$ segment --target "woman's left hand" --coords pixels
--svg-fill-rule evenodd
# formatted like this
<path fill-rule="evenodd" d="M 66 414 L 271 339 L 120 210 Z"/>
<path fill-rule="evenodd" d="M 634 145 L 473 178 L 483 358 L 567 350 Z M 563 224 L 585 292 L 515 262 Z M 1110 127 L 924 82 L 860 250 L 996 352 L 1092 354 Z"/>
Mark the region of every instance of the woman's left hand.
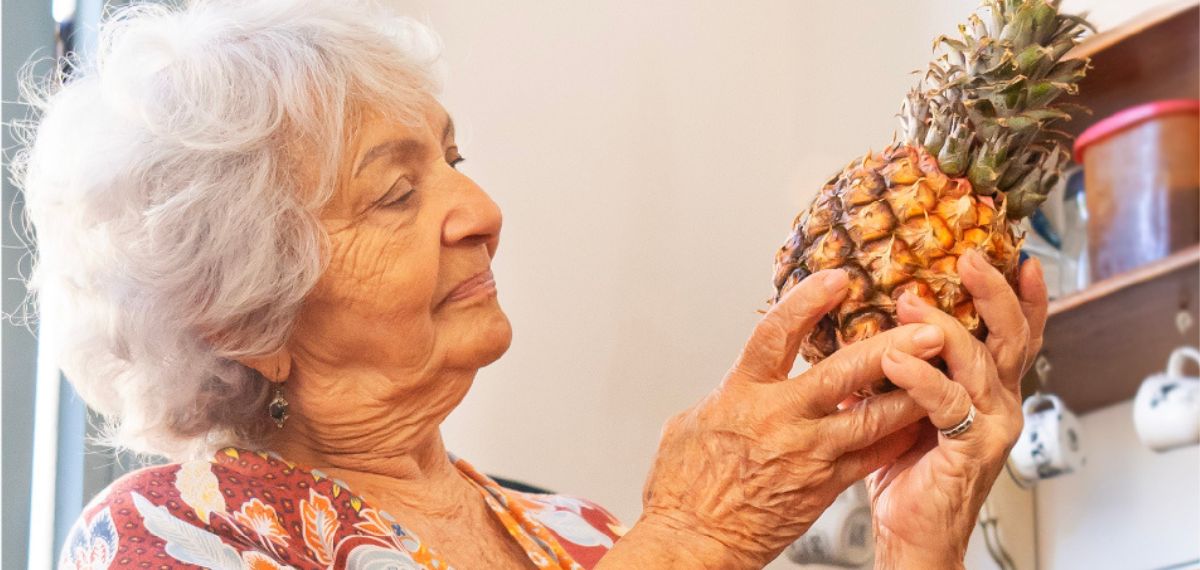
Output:
<path fill-rule="evenodd" d="M 927 362 L 892 350 L 883 358 L 883 372 L 928 412 L 929 418 L 914 425 L 919 432 L 917 443 L 891 465 L 880 469 L 867 478 L 871 498 L 877 546 L 877 568 L 961 568 L 969 539 L 979 512 L 1023 427 L 1020 381 L 1040 350 L 1047 311 L 1047 293 L 1038 261 L 1024 263 L 1018 275 L 1019 298 L 1000 273 L 979 254 L 971 252 L 960 257 L 958 267 L 962 279 L 989 331 L 985 342 L 975 338 L 952 317 L 909 294 L 901 298 L 897 306 L 900 323 L 930 323 L 944 330 L 945 344 L 942 354 L 950 377 Z M 946 438 L 936 430 L 954 427 L 966 418 L 972 405 L 977 410 L 972 426 L 956 438 Z"/>

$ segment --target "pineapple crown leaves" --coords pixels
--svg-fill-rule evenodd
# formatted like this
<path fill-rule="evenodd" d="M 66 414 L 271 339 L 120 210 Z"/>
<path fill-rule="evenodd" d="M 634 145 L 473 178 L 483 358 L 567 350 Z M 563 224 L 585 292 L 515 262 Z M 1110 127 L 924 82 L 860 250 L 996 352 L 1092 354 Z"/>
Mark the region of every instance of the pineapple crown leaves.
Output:
<path fill-rule="evenodd" d="M 1053 126 L 1087 109 L 1056 102 L 1060 96 L 1074 94 L 1090 63 L 1085 59 L 1062 59 L 1091 27 L 1082 17 L 1059 13 L 1059 0 L 985 0 L 982 9 L 959 27 L 958 37 L 940 36 L 933 44 L 941 53 L 924 74 L 922 82 L 907 95 L 901 111 L 901 131 L 907 143 L 924 146 L 948 176 L 967 176 L 977 194 L 989 195 L 1004 191 L 1009 216 L 1015 220 L 1032 214 L 1056 183 L 1071 137 Z"/>

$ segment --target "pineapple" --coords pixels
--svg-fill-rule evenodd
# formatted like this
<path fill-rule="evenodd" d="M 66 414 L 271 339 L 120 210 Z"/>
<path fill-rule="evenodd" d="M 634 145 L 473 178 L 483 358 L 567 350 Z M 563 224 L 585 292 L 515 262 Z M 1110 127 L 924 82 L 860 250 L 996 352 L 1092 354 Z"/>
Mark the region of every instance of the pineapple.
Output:
<path fill-rule="evenodd" d="M 775 301 L 792 286 L 818 270 L 842 267 L 851 277 L 848 298 L 825 317 L 801 345 L 801 354 L 812 364 L 841 348 L 895 326 L 895 300 L 907 290 L 952 315 L 980 338 L 987 333 L 955 269 L 958 256 L 970 249 L 977 250 L 1014 283 L 1022 238 L 1017 224 L 1036 210 L 1059 178 L 1070 136 L 1051 127 L 1078 109 L 1054 102 L 1061 95 L 1074 93 L 1088 66 L 1087 60 L 1063 59 L 1089 25 L 1082 18 L 1058 13 L 1059 0 L 990 0 L 959 29 L 961 38 L 939 37 L 934 45 L 943 49 L 918 86 L 908 94 L 901 112 L 901 138 L 878 153 L 871 152 L 853 161 L 827 181 L 809 208 L 796 217 L 790 236 L 775 256 Z M 860 393 L 868 395 L 892 389 L 885 381 Z"/>

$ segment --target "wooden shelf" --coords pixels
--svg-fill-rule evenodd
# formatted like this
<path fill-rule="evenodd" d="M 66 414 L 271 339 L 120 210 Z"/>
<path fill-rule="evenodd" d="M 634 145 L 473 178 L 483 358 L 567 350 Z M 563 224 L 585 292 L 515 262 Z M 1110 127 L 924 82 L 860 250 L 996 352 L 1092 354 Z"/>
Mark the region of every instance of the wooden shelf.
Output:
<path fill-rule="evenodd" d="M 1093 284 L 1087 290 L 1051 302 L 1043 352 L 1051 365 L 1045 390 L 1057 394 L 1075 413 L 1084 413 L 1131 398 L 1144 378 L 1165 368 L 1168 355 L 1176 346 L 1197 344 L 1200 317 L 1197 313 L 1200 306 L 1200 248 L 1200 244 L 1128 273 Z M 1180 311 L 1189 312 L 1195 321 L 1183 334 L 1174 324 Z M 1032 393 L 1039 385 L 1033 372 L 1025 378 L 1023 385 L 1026 394 Z"/>
<path fill-rule="evenodd" d="M 1140 14 L 1118 27 L 1102 31 L 1088 38 L 1069 53 L 1066 57 L 1092 57 L 1111 48 L 1117 47 L 1130 39 L 1154 30 L 1158 26 L 1188 12 L 1194 12 L 1200 4 L 1197 0 L 1178 0 L 1154 8 Z"/>
<path fill-rule="evenodd" d="M 1091 116 L 1077 117 L 1061 127 L 1076 136 L 1090 125 L 1123 109 L 1139 104 L 1163 99 L 1200 98 L 1200 0 L 1184 0 L 1147 12 L 1123 25 L 1103 32 L 1086 39 L 1071 52 L 1067 57 L 1092 57 L 1092 67 L 1080 84 L 1079 95 L 1068 98 L 1070 102 L 1091 108 Z"/>

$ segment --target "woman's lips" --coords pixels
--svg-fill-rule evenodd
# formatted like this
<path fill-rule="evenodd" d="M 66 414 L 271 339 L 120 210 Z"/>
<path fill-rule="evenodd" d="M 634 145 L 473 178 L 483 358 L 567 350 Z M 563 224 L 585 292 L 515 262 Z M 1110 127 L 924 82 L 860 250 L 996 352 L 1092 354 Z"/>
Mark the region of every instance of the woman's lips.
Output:
<path fill-rule="evenodd" d="M 488 269 L 468 279 L 460 284 L 452 290 L 443 302 L 443 304 L 450 303 L 472 297 L 479 294 L 491 293 L 495 291 L 495 283 L 493 273 Z"/>

